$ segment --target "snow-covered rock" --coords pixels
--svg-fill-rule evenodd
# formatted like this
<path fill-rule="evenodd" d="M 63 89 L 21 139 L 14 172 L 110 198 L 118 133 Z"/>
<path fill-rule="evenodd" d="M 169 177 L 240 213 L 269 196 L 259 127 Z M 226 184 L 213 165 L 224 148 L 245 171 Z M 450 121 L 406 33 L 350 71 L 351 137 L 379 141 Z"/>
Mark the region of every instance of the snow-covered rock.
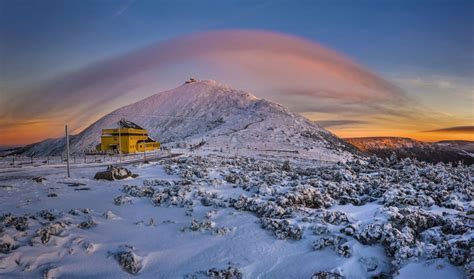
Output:
<path fill-rule="evenodd" d="M 94 177 L 94 179 L 110 180 L 111 181 L 116 180 L 120 180 L 125 179 L 130 177 L 134 177 L 134 176 L 131 171 L 123 167 L 120 167 L 109 165 L 106 170 L 101 172 L 97 172 Z"/>

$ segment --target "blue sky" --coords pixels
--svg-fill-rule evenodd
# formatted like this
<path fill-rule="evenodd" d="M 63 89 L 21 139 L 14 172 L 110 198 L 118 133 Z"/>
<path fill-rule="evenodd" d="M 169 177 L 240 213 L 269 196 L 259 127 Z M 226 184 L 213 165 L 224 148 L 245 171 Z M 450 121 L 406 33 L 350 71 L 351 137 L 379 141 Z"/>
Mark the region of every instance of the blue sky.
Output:
<path fill-rule="evenodd" d="M 3 81 L 26 80 L 73 68 L 156 42 L 195 32 L 224 29 L 258 29 L 271 30 L 300 36 L 321 43 L 354 59 L 374 70 L 383 72 L 414 71 L 430 74 L 465 76 L 472 76 L 474 69 L 474 28 L 473 23 L 474 1 L 230 1 L 132 1 L 128 0 L 100 1 L 24 1 L 0 0 L 0 32 L 2 61 L 7 70 L 2 73 Z"/>
<path fill-rule="evenodd" d="M 60 79 L 63 90 L 68 88 L 64 77 L 69 73 L 79 72 L 101 61 L 108 61 L 150 46 L 197 33 L 232 29 L 245 30 L 261 30 L 294 36 L 319 44 L 351 59 L 402 89 L 415 102 L 438 118 L 430 122 L 426 129 L 439 129 L 447 125 L 456 126 L 472 125 L 474 111 L 474 1 L 284 1 L 222 1 L 94 0 L 66 1 L 0 0 L 0 110 L 7 111 L 9 103 L 21 98 L 29 102 L 35 99 L 28 97 L 29 92 L 38 91 L 38 84 Z M 312 111 L 297 111 L 312 119 L 344 122 L 346 117 L 339 111 L 327 115 L 316 109 Z M 188 77 L 189 69 L 208 69 L 209 65 L 197 63 L 190 65 L 167 65 L 180 80 Z M 18 119 L 15 110 L 11 110 L 5 115 L 0 114 L 0 118 L 9 128 Z M 102 114 L 131 101 L 122 99 L 102 109 Z M 259 91 L 259 87 L 251 88 L 247 79 L 239 84 L 234 80 L 233 87 Z M 277 96 L 275 100 L 294 108 L 296 98 L 281 98 Z M 124 93 L 142 97 L 166 88 L 156 87 L 155 91 L 129 92 Z M 369 134 L 369 128 L 362 125 L 357 130 L 358 135 Z M 408 127 L 399 127 L 388 135 L 397 135 Z M 343 134 L 345 128 L 341 126 L 331 131 Z M 46 116 L 36 115 L 34 120 L 45 121 Z M 359 123 L 370 122 L 362 116 Z M 372 126 L 371 136 L 378 131 Z M 262 96 L 272 98 L 263 91 Z"/>

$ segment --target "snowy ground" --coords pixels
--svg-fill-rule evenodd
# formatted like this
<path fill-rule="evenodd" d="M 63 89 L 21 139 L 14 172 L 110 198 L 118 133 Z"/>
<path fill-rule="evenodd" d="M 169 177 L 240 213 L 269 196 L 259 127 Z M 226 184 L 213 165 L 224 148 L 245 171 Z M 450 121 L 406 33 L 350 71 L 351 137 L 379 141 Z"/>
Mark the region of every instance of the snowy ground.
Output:
<path fill-rule="evenodd" d="M 472 169 L 425 165 L 417 163 L 372 161 L 367 164 L 319 165 L 315 169 L 311 161 L 254 160 L 243 157 L 227 158 L 211 155 L 202 158 L 195 154 L 144 165 L 138 163 L 126 166 L 139 177 L 120 181 L 99 181 L 93 179 L 95 172 L 104 170 L 104 166 L 73 168 L 72 179 L 66 179 L 64 169 L 50 166 L 4 171 L 0 172 L 0 277 L 17 278 L 44 276 L 66 278 L 125 278 L 135 276 L 146 278 L 203 278 L 233 274 L 237 278 L 309 278 L 317 272 L 328 271 L 349 278 L 362 278 L 374 276 L 394 276 L 400 278 L 465 278 L 473 275 L 473 236 Z M 37 175 L 47 179 L 41 182 L 32 181 Z"/>

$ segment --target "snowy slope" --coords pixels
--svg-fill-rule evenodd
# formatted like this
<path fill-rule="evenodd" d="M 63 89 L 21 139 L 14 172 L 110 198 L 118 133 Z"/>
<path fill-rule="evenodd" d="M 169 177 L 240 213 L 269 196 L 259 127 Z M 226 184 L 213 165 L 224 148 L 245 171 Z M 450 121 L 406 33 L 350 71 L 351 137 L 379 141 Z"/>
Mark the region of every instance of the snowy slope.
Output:
<path fill-rule="evenodd" d="M 157 94 L 135 103 L 116 110 L 100 119 L 76 136 L 71 139 L 71 152 L 78 153 L 92 149 L 100 140 L 101 129 L 117 126 L 117 122 L 122 118 L 132 121 L 149 130 L 151 136 L 163 143 L 180 142 L 184 140 L 189 144 L 204 139 L 209 146 L 222 147 L 222 146 L 262 150 L 266 149 L 279 150 L 287 150 L 295 152 L 307 152 L 317 159 L 333 161 L 344 160 L 351 157 L 352 148 L 329 132 L 303 117 L 290 112 L 287 108 L 275 103 L 258 98 L 249 93 L 231 88 L 213 81 L 207 80 L 182 85 L 175 89 Z M 30 146 L 24 150 L 24 155 L 54 155 L 60 153 L 65 142 L 60 140 L 49 140 Z"/>

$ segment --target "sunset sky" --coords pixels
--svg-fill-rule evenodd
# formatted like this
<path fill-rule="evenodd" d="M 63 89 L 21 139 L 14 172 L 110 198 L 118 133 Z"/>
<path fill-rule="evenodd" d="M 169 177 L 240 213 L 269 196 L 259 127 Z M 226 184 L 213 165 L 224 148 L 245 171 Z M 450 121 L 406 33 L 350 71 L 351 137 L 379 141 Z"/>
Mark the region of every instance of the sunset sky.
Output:
<path fill-rule="evenodd" d="M 211 79 L 280 103 L 320 124 L 341 137 L 381 136 L 403 136 L 429 141 L 452 139 L 474 140 L 474 1 L 171 1 L 134 0 L 32 1 L 0 0 L 0 146 L 22 145 L 62 135 L 66 122 L 76 133 L 112 110 L 156 93 L 179 86 L 188 78 Z"/>

